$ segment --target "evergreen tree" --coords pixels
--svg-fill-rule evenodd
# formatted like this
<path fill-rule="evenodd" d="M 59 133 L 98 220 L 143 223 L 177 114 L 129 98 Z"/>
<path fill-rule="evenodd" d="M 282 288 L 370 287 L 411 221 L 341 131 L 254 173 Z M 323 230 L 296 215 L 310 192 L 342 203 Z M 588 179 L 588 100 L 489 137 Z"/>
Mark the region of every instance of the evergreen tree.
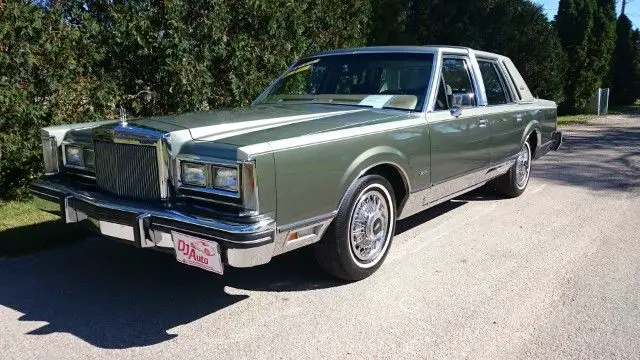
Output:
<path fill-rule="evenodd" d="M 556 32 L 544 14 L 541 7 L 528 1 L 518 0 L 469 1 L 465 0 L 435 0 L 431 1 L 407 0 L 377 0 L 379 5 L 385 4 L 385 10 L 375 11 L 371 22 L 375 32 L 371 44 L 382 45 L 415 44 L 437 44 L 467 46 L 481 50 L 491 51 L 510 57 L 514 62 L 526 80 L 533 94 L 562 103 L 564 88 L 564 75 L 566 68 L 566 60 Z M 403 15 L 399 16 L 388 17 L 394 13 Z M 402 33 L 397 33 L 400 28 Z"/>
<path fill-rule="evenodd" d="M 601 75 L 592 66 L 594 62 L 589 58 L 593 52 L 594 17 L 597 7 L 595 0 L 560 0 L 558 12 L 555 21 L 561 43 L 567 55 L 568 63 L 565 85 L 565 101 L 561 107 L 562 112 L 575 113 L 585 112 L 590 101 L 601 80 Z"/>
<path fill-rule="evenodd" d="M 639 74 L 640 66 L 638 63 L 640 61 L 638 41 L 638 33 L 633 31 L 631 22 L 627 16 L 623 14 L 618 18 L 616 29 L 617 37 L 611 72 L 611 103 L 614 105 L 629 105 L 636 101 L 640 95 L 638 84 L 640 78 Z"/>
<path fill-rule="evenodd" d="M 599 82 L 597 87 L 604 87 L 609 86 L 609 78 L 611 59 L 615 47 L 616 33 L 616 23 L 615 0 L 598 0 L 596 10 L 594 13 L 594 23 L 590 40 L 589 61 L 593 70 L 598 76 Z"/>

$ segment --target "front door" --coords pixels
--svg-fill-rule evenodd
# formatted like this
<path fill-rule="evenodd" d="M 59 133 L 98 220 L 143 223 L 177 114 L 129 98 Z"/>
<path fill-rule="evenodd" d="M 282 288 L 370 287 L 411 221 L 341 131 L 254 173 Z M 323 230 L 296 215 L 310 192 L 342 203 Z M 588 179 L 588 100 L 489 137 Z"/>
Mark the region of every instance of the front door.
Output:
<path fill-rule="evenodd" d="M 430 129 L 431 149 L 431 175 L 432 185 L 436 186 L 441 185 L 445 192 L 455 192 L 474 185 L 474 173 L 489 167 L 491 162 L 490 145 L 490 125 L 484 108 L 477 106 L 476 95 L 477 89 L 474 85 L 469 59 L 465 57 L 455 56 L 444 56 L 438 86 L 438 94 L 433 114 L 429 113 L 427 117 Z"/>

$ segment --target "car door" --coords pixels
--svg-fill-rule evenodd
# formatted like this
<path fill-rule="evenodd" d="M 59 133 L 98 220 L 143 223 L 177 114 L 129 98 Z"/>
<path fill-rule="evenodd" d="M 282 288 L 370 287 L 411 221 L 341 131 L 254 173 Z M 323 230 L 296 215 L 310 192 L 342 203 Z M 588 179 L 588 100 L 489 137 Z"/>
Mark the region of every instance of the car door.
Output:
<path fill-rule="evenodd" d="M 519 130 L 516 126 L 522 119 L 522 115 L 519 111 L 518 107 L 513 95 L 509 92 L 505 78 L 500 69 L 499 64 L 496 60 L 488 59 L 478 59 L 478 65 L 484 84 L 486 97 L 489 126 L 491 138 L 491 153 L 492 163 L 497 164 L 501 163 L 513 157 L 519 151 L 519 146 L 514 147 L 514 139 L 520 140 Z"/>
<path fill-rule="evenodd" d="M 438 85 L 438 94 L 433 112 L 427 115 L 429 125 L 431 144 L 431 180 L 433 185 L 448 183 L 444 188 L 451 192 L 458 191 L 473 185 L 474 176 L 468 176 L 489 166 L 491 161 L 489 122 L 482 107 L 477 107 L 477 95 L 478 91 L 468 57 L 459 56 L 445 56 L 443 58 Z"/>

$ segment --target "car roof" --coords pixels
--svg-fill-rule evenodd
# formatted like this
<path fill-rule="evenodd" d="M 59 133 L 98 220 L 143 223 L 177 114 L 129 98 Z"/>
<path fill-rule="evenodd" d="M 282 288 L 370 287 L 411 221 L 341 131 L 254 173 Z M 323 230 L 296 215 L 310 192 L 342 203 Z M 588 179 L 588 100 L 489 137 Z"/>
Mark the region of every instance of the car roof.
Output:
<path fill-rule="evenodd" d="M 350 48 L 331 50 L 316 53 L 308 57 L 340 55 L 359 53 L 425 53 L 450 52 L 467 54 L 472 52 L 479 56 L 484 57 L 504 58 L 504 56 L 490 52 L 478 51 L 468 47 L 444 45 L 425 45 L 423 46 L 380 46 L 366 47 Z"/>

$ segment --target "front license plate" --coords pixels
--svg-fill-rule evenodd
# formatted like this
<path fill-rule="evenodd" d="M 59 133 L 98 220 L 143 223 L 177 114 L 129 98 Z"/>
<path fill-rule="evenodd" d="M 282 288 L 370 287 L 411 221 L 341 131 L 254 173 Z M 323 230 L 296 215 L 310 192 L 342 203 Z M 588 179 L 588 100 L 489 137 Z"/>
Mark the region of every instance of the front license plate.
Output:
<path fill-rule="evenodd" d="M 172 232 L 172 238 L 176 254 L 177 261 L 188 265 L 197 267 L 214 273 L 223 274 L 223 268 L 219 244 L 213 241 L 202 239 L 188 235 L 175 232 Z"/>

